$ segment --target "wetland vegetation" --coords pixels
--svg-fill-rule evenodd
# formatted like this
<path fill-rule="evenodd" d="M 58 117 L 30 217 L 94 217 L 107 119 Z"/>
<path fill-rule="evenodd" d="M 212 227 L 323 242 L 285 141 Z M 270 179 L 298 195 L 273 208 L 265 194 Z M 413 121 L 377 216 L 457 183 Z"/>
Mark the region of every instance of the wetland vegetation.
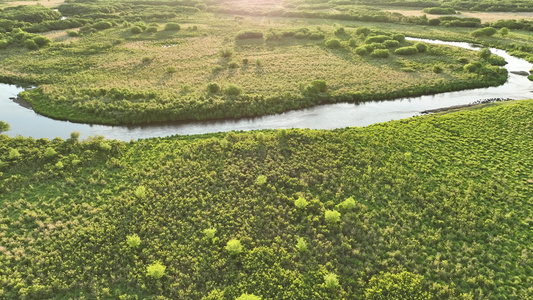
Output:
<path fill-rule="evenodd" d="M 97 136 L 80 141 L 76 131 L 67 140 L 0 136 L 0 298 L 10 299 L 529 299 L 533 298 L 533 161 L 529 155 L 533 146 L 533 100 L 483 104 L 457 111 L 355 128 L 331 130 L 269 130 L 155 138 L 126 143 Z M 352 102 L 401 97 L 502 84 L 508 77 L 503 60 L 486 49 L 475 51 L 406 40 L 406 36 L 471 42 L 507 50 L 533 63 L 531 21 L 505 20 L 487 23 L 458 16 L 412 17 L 384 11 L 367 4 L 408 5 L 438 13 L 439 9 L 527 11 L 532 6 L 525 1 L 356 1 L 192 1 L 141 0 L 135 1 L 66 0 L 55 7 L 5 5 L 0 12 L 0 80 L 38 86 L 20 94 L 38 112 L 55 118 L 94 123 L 129 124 L 263 115 L 325 103 Z M 0 133 L 10 129 L 7 123 L 0 121 Z"/>

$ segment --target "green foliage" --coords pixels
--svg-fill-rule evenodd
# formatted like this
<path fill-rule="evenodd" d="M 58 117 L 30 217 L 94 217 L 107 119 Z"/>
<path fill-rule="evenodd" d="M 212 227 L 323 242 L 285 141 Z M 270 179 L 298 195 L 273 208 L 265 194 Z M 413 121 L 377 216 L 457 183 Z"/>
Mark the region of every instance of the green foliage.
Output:
<path fill-rule="evenodd" d="M 206 230 L 205 228 L 203 232 L 205 237 L 206 238 L 213 241 L 215 239 L 215 235 L 217 231 L 217 229 L 215 228 L 207 228 Z"/>
<path fill-rule="evenodd" d="M 70 139 L 73 141 L 77 142 L 81 134 L 81 133 L 77 131 L 74 131 L 70 133 Z"/>
<path fill-rule="evenodd" d="M 138 186 L 135 191 L 135 196 L 140 199 L 143 199 L 145 197 L 146 193 L 146 188 L 143 186 Z"/>
<path fill-rule="evenodd" d="M 170 31 L 178 31 L 182 28 L 181 27 L 178 23 L 171 22 L 166 24 L 165 25 L 165 29 L 163 30 Z"/>
<path fill-rule="evenodd" d="M 326 288 L 330 289 L 334 289 L 338 287 L 339 286 L 339 282 L 338 277 L 336 274 L 332 273 L 327 273 L 329 274 L 324 275 L 324 284 Z"/>
<path fill-rule="evenodd" d="M 372 35 L 374 36 L 370 36 L 365 39 L 365 44 L 380 43 L 385 43 L 383 42 L 393 39 L 389 36 L 385 35 Z"/>
<path fill-rule="evenodd" d="M 54 157 L 57 153 L 54 148 L 50 147 L 48 147 L 45 149 L 44 156 L 45 158 L 49 158 Z"/>
<path fill-rule="evenodd" d="M 23 46 L 30 50 L 37 50 L 39 47 L 37 43 L 33 40 L 32 39 L 28 39 L 23 42 Z"/>
<path fill-rule="evenodd" d="M 35 36 L 32 40 L 36 43 L 39 48 L 50 45 L 52 42 L 53 41 L 48 38 L 43 36 Z"/>
<path fill-rule="evenodd" d="M 297 238 L 296 249 L 300 252 L 304 252 L 308 251 L 308 248 L 307 243 L 303 237 L 299 237 Z"/>
<path fill-rule="evenodd" d="M 348 42 L 348 45 L 351 47 L 357 47 L 358 44 L 356 39 L 354 38 L 350 38 Z"/>
<path fill-rule="evenodd" d="M 367 48 L 363 46 L 359 46 L 361 47 L 354 48 L 356 49 L 354 50 L 357 55 L 362 56 L 367 55 L 368 53 Z"/>
<path fill-rule="evenodd" d="M 139 26 L 134 26 L 130 28 L 130 32 L 134 34 L 139 34 L 143 32 L 143 29 Z"/>
<path fill-rule="evenodd" d="M 244 293 L 239 296 L 240 297 L 235 298 L 235 300 L 260 300 L 263 299 L 259 296 L 255 296 L 257 295 Z"/>
<path fill-rule="evenodd" d="M 424 278 L 423 276 L 404 271 L 400 273 L 382 273 L 371 278 L 365 291 L 365 298 L 371 300 L 376 299 L 407 300 L 405 299 L 420 300 L 431 299 L 430 295 L 422 285 Z"/>
<path fill-rule="evenodd" d="M 155 261 L 154 263 L 147 266 L 147 275 L 152 278 L 154 279 L 158 279 L 162 278 L 165 274 L 166 266 L 162 265 L 159 261 Z"/>
<path fill-rule="evenodd" d="M 352 197 L 348 197 L 350 198 L 347 198 L 339 205 L 346 210 L 351 210 L 355 209 L 356 206 L 356 202 L 354 198 Z"/>
<path fill-rule="evenodd" d="M 339 48 L 341 47 L 341 43 L 340 40 L 336 39 L 330 39 L 326 41 L 325 42 L 326 47 L 331 48 Z"/>
<path fill-rule="evenodd" d="M 158 31 L 158 27 L 154 26 L 152 26 L 148 27 L 145 31 L 145 32 L 150 33 L 156 33 Z"/>
<path fill-rule="evenodd" d="M 491 56 L 492 55 L 491 51 L 487 48 L 482 48 L 478 53 L 479 58 L 483 60 L 488 60 Z"/>
<path fill-rule="evenodd" d="M 294 202 L 295 207 L 297 207 L 299 209 L 305 209 L 308 205 L 308 201 L 303 197 L 299 196 Z"/>
<path fill-rule="evenodd" d="M 233 61 L 228 63 L 228 68 L 233 69 L 235 69 L 239 67 L 238 63 Z"/>
<path fill-rule="evenodd" d="M 10 125 L 8 123 L 1 121 L 0 122 L 0 133 L 5 131 L 9 131 L 10 129 Z"/>
<path fill-rule="evenodd" d="M 243 246 L 241 244 L 240 240 L 236 239 L 232 239 L 228 241 L 225 247 L 226 251 L 231 255 L 236 255 L 240 254 L 243 250 Z"/>
<path fill-rule="evenodd" d="M 498 32 L 498 34 L 502 37 L 503 37 L 507 36 L 510 32 L 510 30 L 508 28 L 504 27 L 502 27 Z"/>
<path fill-rule="evenodd" d="M 367 27 L 358 27 L 356 30 L 356 34 L 358 35 L 362 35 L 366 36 L 372 31 Z"/>
<path fill-rule="evenodd" d="M 233 50 L 232 50 L 228 48 L 223 48 L 225 49 L 221 49 L 218 53 L 220 57 L 224 58 L 228 58 L 232 56 L 233 54 Z"/>
<path fill-rule="evenodd" d="M 305 88 L 305 92 L 310 94 L 314 94 L 323 93 L 327 92 L 328 86 L 327 88 L 327 84 L 325 80 L 318 80 L 318 79 L 310 82 Z"/>
<path fill-rule="evenodd" d="M 491 27 L 487 27 L 483 28 L 477 29 L 471 32 L 470 35 L 473 37 L 488 37 L 492 36 L 498 32 L 495 28 Z"/>
<path fill-rule="evenodd" d="M 397 48 L 394 52 L 395 54 L 400 55 L 413 55 L 418 53 L 418 49 L 414 46 L 405 46 L 407 47 L 403 47 Z"/>
<path fill-rule="evenodd" d="M 405 35 L 401 34 L 393 34 L 392 36 L 392 40 L 393 39 L 401 43 L 405 41 Z"/>
<path fill-rule="evenodd" d="M 439 74 L 443 72 L 443 71 L 442 67 L 438 65 L 434 65 L 432 69 L 433 72 L 437 74 Z"/>
<path fill-rule="evenodd" d="M 76 37 L 80 36 L 79 32 L 77 31 L 71 30 L 67 30 L 66 32 L 69 37 Z"/>
<path fill-rule="evenodd" d="M 341 27 L 337 28 L 334 32 L 335 35 L 342 35 L 346 34 L 345 28 L 344 27 Z"/>
<path fill-rule="evenodd" d="M 416 48 L 419 53 L 423 53 L 427 51 L 428 47 L 426 44 L 422 43 L 415 43 L 414 47 Z"/>
<path fill-rule="evenodd" d="M 335 210 L 326 210 L 325 213 L 325 219 L 327 223 L 331 224 L 335 224 L 339 222 L 340 221 L 341 213 Z"/>
<path fill-rule="evenodd" d="M 237 96 L 241 94 L 242 92 L 242 88 L 237 85 L 233 84 L 229 84 L 224 90 L 224 93 L 229 96 Z"/>
<path fill-rule="evenodd" d="M 388 58 L 390 54 L 388 50 L 384 49 L 375 49 L 371 54 L 372 57 L 383 58 Z"/>
<path fill-rule="evenodd" d="M 266 184 L 267 180 L 267 177 L 264 175 L 260 175 L 256 178 L 255 183 L 258 185 L 262 185 Z"/>
<path fill-rule="evenodd" d="M 249 39 L 263 39 L 263 33 L 258 31 L 244 31 L 239 33 L 238 33 L 236 37 L 234 37 L 238 40 Z"/>
<path fill-rule="evenodd" d="M 216 94 L 220 92 L 221 90 L 221 88 L 219 84 L 215 82 L 214 82 L 207 84 L 207 89 L 209 93 Z"/>
<path fill-rule="evenodd" d="M 455 14 L 457 13 L 453 8 L 445 7 L 429 7 L 423 9 L 423 12 L 430 14 L 441 15 L 451 14 Z"/>
<path fill-rule="evenodd" d="M 141 239 L 140 238 L 137 234 L 132 234 L 134 235 L 128 235 L 126 238 L 126 242 L 129 247 L 134 249 L 139 247 L 141 243 Z M 164 269 L 163 272 L 164 274 Z"/>
<path fill-rule="evenodd" d="M 401 43 L 396 40 L 386 40 L 382 43 L 388 48 L 392 48 L 399 47 L 400 44 Z"/>
<path fill-rule="evenodd" d="M 165 68 L 166 73 L 173 74 L 171 73 L 175 73 L 177 72 L 177 68 L 174 66 L 167 66 L 166 70 Z"/>
<path fill-rule="evenodd" d="M 9 154 L 8 157 L 10 160 L 14 160 L 20 158 L 21 156 L 21 155 L 17 149 L 12 148 L 12 149 L 9 150 Z"/>

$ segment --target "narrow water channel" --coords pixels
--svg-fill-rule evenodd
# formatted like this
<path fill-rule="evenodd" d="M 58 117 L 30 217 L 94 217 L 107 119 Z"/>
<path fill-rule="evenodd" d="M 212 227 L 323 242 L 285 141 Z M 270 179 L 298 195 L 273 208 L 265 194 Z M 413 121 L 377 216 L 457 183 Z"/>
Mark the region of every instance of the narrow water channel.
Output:
<path fill-rule="evenodd" d="M 490 98 L 533 99 L 533 83 L 524 76 L 510 73 L 508 81 L 501 86 L 460 91 L 418 97 L 402 98 L 391 100 L 366 102 L 357 104 L 347 103 L 328 104 L 279 114 L 260 117 L 232 120 L 207 121 L 186 123 L 172 123 L 138 126 L 112 126 L 81 124 L 55 120 L 39 115 L 25 105 L 12 100 L 23 89 L 12 85 L 0 84 L 0 119 L 10 124 L 12 129 L 5 134 L 12 136 L 21 135 L 27 137 L 52 139 L 58 137 L 65 139 L 69 137 L 71 132 L 76 131 L 81 132 L 81 138 L 97 135 L 102 135 L 109 139 L 116 139 L 126 141 L 154 137 L 162 137 L 179 134 L 184 135 L 245 130 L 294 128 L 330 129 L 359 126 L 366 126 L 371 124 L 412 117 L 418 115 L 423 111 L 457 105 L 468 104 L 477 100 Z M 505 66 L 509 72 L 527 72 L 532 69 L 533 65 L 524 60 L 512 56 L 502 50 L 490 48 L 491 52 L 504 58 L 509 63 Z M 477 49 L 472 45 L 467 43 L 420 39 L 409 39 L 430 43 L 450 45 L 470 49 Z"/>

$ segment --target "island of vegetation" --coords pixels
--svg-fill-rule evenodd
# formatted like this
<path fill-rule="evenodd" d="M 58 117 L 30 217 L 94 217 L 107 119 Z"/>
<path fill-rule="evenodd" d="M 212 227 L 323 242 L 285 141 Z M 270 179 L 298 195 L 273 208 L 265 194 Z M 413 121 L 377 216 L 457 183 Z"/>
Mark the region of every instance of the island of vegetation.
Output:
<path fill-rule="evenodd" d="M 507 81 L 506 71 L 498 67 L 505 63 L 494 56 L 481 57 L 474 51 L 408 41 L 405 36 L 426 37 L 472 41 L 511 50 L 518 56 L 531 60 L 531 34 L 513 32 L 513 38 L 503 38 L 507 33 L 494 37 L 498 27 L 483 27 L 480 23 L 464 24 L 465 20 L 441 19 L 407 18 L 362 5 L 336 5 L 342 13 L 328 13 L 311 5 L 286 4 L 281 12 L 271 3 L 254 6 L 245 1 L 213 2 L 177 1 L 93 1 L 71 0 L 58 6 L 58 11 L 42 6 L 17 6 L 4 8 L 0 26 L 5 32 L 0 34 L 0 78 L 5 82 L 34 85 L 39 87 L 22 93 L 20 97 L 32 104 L 35 111 L 53 118 L 81 122 L 112 124 L 128 124 L 246 117 L 277 113 L 326 103 L 380 100 L 497 85 Z M 441 25 L 422 29 L 417 24 Z"/>

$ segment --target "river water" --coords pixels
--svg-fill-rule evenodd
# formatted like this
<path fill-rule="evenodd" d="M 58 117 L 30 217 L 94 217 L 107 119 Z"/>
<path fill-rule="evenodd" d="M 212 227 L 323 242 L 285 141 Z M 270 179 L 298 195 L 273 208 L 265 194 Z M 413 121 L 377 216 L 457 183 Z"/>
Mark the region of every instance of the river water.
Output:
<path fill-rule="evenodd" d="M 76 131 L 81 132 L 81 138 L 97 135 L 102 135 L 109 139 L 115 139 L 127 141 L 153 137 L 162 137 L 179 134 L 184 135 L 245 130 L 294 128 L 330 129 L 359 126 L 366 126 L 371 124 L 407 118 L 418 115 L 423 111 L 451 106 L 471 103 L 477 100 L 492 98 L 533 99 L 533 83 L 524 76 L 510 73 L 508 81 L 501 86 L 460 91 L 424 96 L 382 101 L 374 101 L 355 104 L 351 103 L 328 104 L 279 114 L 260 117 L 234 120 L 225 120 L 182 123 L 168 123 L 152 125 L 134 126 L 113 126 L 82 124 L 55 120 L 39 115 L 26 105 L 11 100 L 23 89 L 12 85 L 0 84 L 0 120 L 10 123 L 11 129 L 6 134 L 13 137 L 19 135 L 27 137 L 52 139 L 58 137 L 65 139 L 69 137 L 71 132 Z M 490 48 L 491 52 L 504 58 L 508 63 L 505 67 L 510 71 L 523 71 L 527 72 L 532 69 L 533 65 L 524 60 L 511 56 L 502 50 Z M 467 43 L 408 38 L 412 40 L 455 46 L 475 50 L 476 46 Z"/>

